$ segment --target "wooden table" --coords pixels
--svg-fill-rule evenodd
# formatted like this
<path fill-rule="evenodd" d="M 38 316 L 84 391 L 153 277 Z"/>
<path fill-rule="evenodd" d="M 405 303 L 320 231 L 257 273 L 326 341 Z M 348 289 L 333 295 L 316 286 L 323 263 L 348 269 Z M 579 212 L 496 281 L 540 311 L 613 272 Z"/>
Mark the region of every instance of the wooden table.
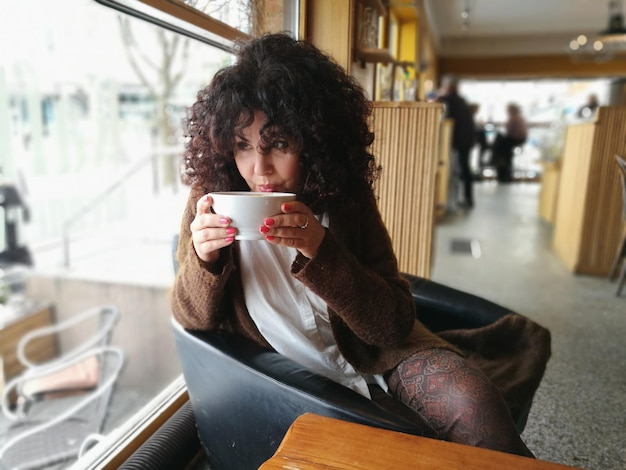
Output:
<path fill-rule="evenodd" d="M 259 470 L 381 470 L 409 469 L 468 470 L 499 470 L 508 468 L 519 470 L 559 470 L 577 468 L 554 463 L 468 446 L 410 435 L 347 422 L 311 414 L 304 414 L 293 423 L 274 456 L 259 467 Z"/>

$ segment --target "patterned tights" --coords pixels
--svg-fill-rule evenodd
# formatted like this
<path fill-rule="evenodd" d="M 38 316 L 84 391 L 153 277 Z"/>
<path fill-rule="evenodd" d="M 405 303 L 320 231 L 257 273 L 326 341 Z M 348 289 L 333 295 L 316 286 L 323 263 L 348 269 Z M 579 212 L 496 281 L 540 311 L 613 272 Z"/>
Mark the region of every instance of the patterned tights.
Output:
<path fill-rule="evenodd" d="M 466 360 L 454 352 L 443 349 L 431 349 L 418 353 L 399 364 L 386 378 L 392 396 L 414 410 L 431 425 L 441 439 L 463 444 L 486 448 L 529 457 L 534 457 L 519 436 L 507 406 L 497 389 L 480 370 L 468 364 Z"/>

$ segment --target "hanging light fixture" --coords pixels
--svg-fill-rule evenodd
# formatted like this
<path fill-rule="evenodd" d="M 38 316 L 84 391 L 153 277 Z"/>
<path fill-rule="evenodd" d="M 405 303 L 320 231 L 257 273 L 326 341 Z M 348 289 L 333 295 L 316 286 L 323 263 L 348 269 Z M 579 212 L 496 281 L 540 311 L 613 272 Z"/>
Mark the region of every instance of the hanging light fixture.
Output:
<path fill-rule="evenodd" d="M 470 0 L 465 0 L 465 4 L 464 8 L 461 13 L 462 29 L 465 33 L 469 30 L 470 22 L 470 17 L 471 11 Z"/>
<path fill-rule="evenodd" d="M 608 28 L 601 32 L 598 39 L 604 42 L 626 42 L 626 28 L 624 27 L 623 0 L 611 0 L 609 3 L 609 21 Z"/>
<path fill-rule="evenodd" d="M 573 58 L 590 58 L 597 61 L 611 60 L 617 52 L 626 52 L 626 29 L 624 25 L 623 4 L 623 0 L 610 0 L 609 4 L 608 27 L 591 38 L 582 33 L 569 42 L 569 50 Z"/>

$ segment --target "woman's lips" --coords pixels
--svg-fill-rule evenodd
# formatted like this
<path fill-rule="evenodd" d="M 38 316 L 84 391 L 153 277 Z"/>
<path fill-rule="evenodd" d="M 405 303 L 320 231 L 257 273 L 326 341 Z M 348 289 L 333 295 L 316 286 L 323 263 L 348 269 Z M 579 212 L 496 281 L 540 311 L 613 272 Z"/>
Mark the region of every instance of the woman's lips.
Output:
<path fill-rule="evenodd" d="M 272 185 L 259 185 L 258 188 L 260 192 L 276 192 L 277 190 L 276 186 Z"/>

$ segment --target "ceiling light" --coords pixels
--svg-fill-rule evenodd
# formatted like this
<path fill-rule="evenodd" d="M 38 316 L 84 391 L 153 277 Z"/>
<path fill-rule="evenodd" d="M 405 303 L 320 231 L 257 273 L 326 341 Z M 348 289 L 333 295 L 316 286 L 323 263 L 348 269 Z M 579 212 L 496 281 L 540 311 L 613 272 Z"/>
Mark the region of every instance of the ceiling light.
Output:
<path fill-rule="evenodd" d="M 608 3 L 608 27 L 589 39 L 584 33 L 579 35 L 569 43 L 569 50 L 572 57 L 577 60 L 589 60 L 602 61 L 611 60 L 616 53 L 626 52 L 626 28 L 624 27 L 623 0 L 610 0 Z"/>
<path fill-rule="evenodd" d="M 470 15 L 471 11 L 470 0 L 465 0 L 464 8 L 461 13 L 462 22 L 461 27 L 464 32 L 466 32 L 469 30 L 470 22 Z"/>

